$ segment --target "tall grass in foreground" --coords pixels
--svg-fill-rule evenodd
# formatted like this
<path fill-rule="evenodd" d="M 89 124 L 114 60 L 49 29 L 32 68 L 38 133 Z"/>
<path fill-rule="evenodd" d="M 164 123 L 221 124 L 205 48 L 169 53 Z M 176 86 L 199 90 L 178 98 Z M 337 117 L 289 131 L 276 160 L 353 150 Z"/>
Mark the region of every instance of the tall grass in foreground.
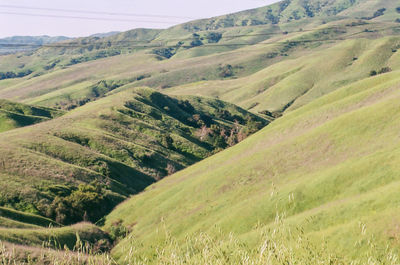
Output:
<path fill-rule="evenodd" d="M 249 248 L 247 244 L 231 233 L 225 234 L 219 229 L 211 234 L 201 233 L 194 236 L 187 236 L 184 243 L 178 243 L 177 239 L 173 238 L 167 230 L 163 230 L 165 240 L 163 244 L 158 247 L 154 256 L 150 258 L 146 257 L 135 256 L 135 245 L 138 246 L 139 242 L 135 243 L 135 239 L 131 237 L 133 243 L 131 248 L 126 250 L 119 261 L 123 264 L 147 264 L 174 265 L 189 264 L 193 265 L 216 264 L 266 265 L 289 264 L 328 264 L 373 265 L 382 264 L 389 265 L 400 264 L 398 256 L 388 247 L 380 248 L 373 241 L 373 237 L 367 237 L 365 224 L 360 223 L 360 241 L 353 247 L 358 248 L 362 244 L 366 243 L 368 246 L 368 251 L 355 259 L 343 257 L 329 250 L 327 246 L 327 242 L 322 242 L 318 245 L 312 242 L 305 234 L 301 228 L 292 229 L 284 223 L 284 215 L 277 214 L 273 227 L 267 228 L 256 228 L 260 235 L 260 240 L 256 248 Z"/>
<path fill-rule="evenodd" d="M 20 246 L 4 243 L 0 241 L 0 265 L 29 265 L 33 264 L 46 265 L 113 265 L 117 263 L 107 254 L 95 254 L 92 248 L 88 245 L 80 244 L 74 251 L 66 250 L 54 250 L 46 247 L 40 248 Z"/>
<path fill-rule="evenodd" d="M 357 248 L 366 243 L 369 251 L 355 259 L 350 259 L 339 255 L 328 250 L 326 241 L 317 245 L 308 238 L 301 228 L 290 229 L 292 228 L 284 223 L 285 216 L 277 214 L 274 224 L 268 228 L 254 227 L 259 234 L 260 240 L 255 248 L 251 248 L 232 233 L 227 234 L 216 228 L 211 234 L 201 233 L 186 237 L 183 244 L 171 235 L 165 227 L 159 231 L 163 240 L 156 250 L 155 255 L 146 256 L 138 256 L 135 250 L 135 246 L 141 246 L 132 235 L 125 239 L 132 242 L 131 247 L 123 251 L 118 263 L 107 254 L 95 254 L 92 248 L 79 242 L 75 251 L 69 251 L 53 250 L 49 248 L 35 248 L 11 245 L 0 242 L 0 265 L 33 264 L 81 265 L 103 265 L 126 264 L 133 265 L 146 264 L 175 265 L 188 264 L 193 265 L 216 264 L 266 265 L 285 264 L 328 264 L 373 265 L 382 264 L 389 265 L 400 264 L 398 256 L 388 247 L 382 248 L 377 246 L 373 240 L 373 236 L 368 237 L 365 224 L 360 223 L 360 241 L 353 247 Z"/>

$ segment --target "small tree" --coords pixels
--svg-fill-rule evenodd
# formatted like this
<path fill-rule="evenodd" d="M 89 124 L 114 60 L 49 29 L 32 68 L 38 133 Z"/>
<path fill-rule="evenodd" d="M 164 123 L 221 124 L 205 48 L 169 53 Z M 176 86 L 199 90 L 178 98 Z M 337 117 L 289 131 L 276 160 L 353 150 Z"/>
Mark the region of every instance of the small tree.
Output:
<path fill-rule="evenodd" d="M 167 170 L 168 175 L 171 175 L 175 173 L 176 171 L 176 169 L 174 165 L 170 163 L 168 163 L 167 166 L 166 170 Z"/>
<path fill-rule="evenodd" d="M 379 72 L 379 74 L 387 73 L 392 71 L 393 70 L 389 67 L 383 67 Z"/>

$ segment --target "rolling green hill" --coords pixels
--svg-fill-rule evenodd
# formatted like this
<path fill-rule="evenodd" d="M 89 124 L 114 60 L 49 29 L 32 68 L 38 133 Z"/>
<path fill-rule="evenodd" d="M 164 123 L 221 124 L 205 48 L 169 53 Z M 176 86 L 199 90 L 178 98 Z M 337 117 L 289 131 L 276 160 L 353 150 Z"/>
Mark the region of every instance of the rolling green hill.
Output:
<path fill-rule="evenodd" d="M 150 50 L 116 56 L 73 65 L 63 69 L 55 69 L 40 76 L 14 79 L 7 79 L 0 81 L 0 97 L 31 104 L 64 109 L 68 110 L 102 97 L 108 92 L 116 89 L 120 90 L 132 86 L 147 86 L 176 94 L 193 94 L 217 97 L 234 103 L 242 107 L 256 111 L 273 110 L 281 110 L 289 104 L 301 105 L 333 90 L 339 85 L 366 78 L 372 70 L 379 70 L 386 66 L 398 67 L 395 59 L 398 46 L 398 24 L 379 22 L 358 22 L 358 20 L 345 20 L 322 25 L 311 31 L 297 32 L 285 35 L 280 32 L 267 41 L 249 46 L 245 45 L 230 51 L 199 56 L 191 53 L 197 51 L 202 52 L 206 47 L 198 47 L 184 50 L 169 60 L 161 60 Z M 386 55 L 377 61 L 374 54 L 381 52 Z M 301 86 L 297 85 L 302 78 L 307 78 Z M 336 52 L 338 59 L 329 60 Z M 257 26 L 250 28 L 254 31 L 263 27 Z M 293 89 L 290 82 L 295 83 L 297 87 Z M 287 88 L 292 91 L 287 94 Z"/>
<path fill-rule="evenodd" d="M 0 134 L 0 178 L 3 184 L 0 196 L 0 203 L 20 210 L 29 211 L 53 218 L 61 223 L 72 223 L 83 220 L 86 211 L 88 220 L 96 221 L 126 197 L 142 190 L 153 182 L 162 178 L 242 140 L 269 122 L 236 106 L 219 100 L 188 96 L 172 98 L 150 89 L 138 88 L 114 94 L 70 112 L 54 120 Z"/>
<path fill-rule="evenodd" d="M 65 244 L 70 250 L 81 240 L 91 242 L 92 251 L 76 249 L 74 256 L 98 259 L 91 264 L 112 264 L 111 257 L 92 255 L 113 248 L 110 255 L 120 264 L 397 264 L 399 259 L 399 193 L 398 154 L 399 150 L 400 4 L 393 0 L 285 0 L 273 5 L 218 17 L 194 21 L 163 30 L 137 29 L 103 38 L 93 36 L 47 45 L 34 51 L 0 57 L 0 99 L 0 129 L 0 241 L 0 260 L 28 260 L 27 256 L 52 256 L 52 250 L 40 246 L 56 237 L 58 243 L 46 247 L 59 249 Z M 56 260 L 36 262 L 68 264 L 67 252 L 58 251 Z M 7 251 L 13 247 L 22 252 L 23 259 Z M 86 223 L 73 225 L 82 221 L 94 222 L 97 226 Z M 49 224 L 60 227 L 48 229 Z"/>
<path fill-rule="evenodd" d="M 61 116 L 63 113 L 63 111 L 42 107 L 37 107 L 23 104 L 19 103 L 11 102 L 7 100 L 0 99 L 0 132 L 1 132 L 16 128 L 26 126 L 45 121 L 49 120 L 55 117 Z"/>
<path fill-rule="evenodd" d="M 234 147 L 215 155 L 153 185 L 144 192 L 123 203 L 107 217 L 106 228 L 118 221 L 131 229 L 131 236 L 125 239 L 114 248 L 113 253 L 121 263 L 129 263 L 125 260 L 147 260 L 152 264 L 163 258 L 167 259 L 169 251 L 193 264 L 199 264 L 197 252 L 204 251 L 186 237 L 194 236 L 200 233 L 206 233 L 219 244 L 216 249 L 210 249 L 210 259 L 205 263 L 216 262 L 229 263 L 228 257 L 214 251 L 230 250 L 231 238 L 227 235 L 232 232 L 239 241 L 240 250 L 247 251 L 252 259 L 260 255 L 258 247 L 263 229 L 273 228 L 276 216 L 284 216 L 283 223 L 295 231 L 299 226 L 307 236 L 314 251 L 326 241 L 326 254 L 330 253 L 346 260 L 368 257 L 368 239 L 372 238 L 378 246 L 388 244 L 396 255 L 398 247 L 396 224 L 398 217 L 398 187 L 399 179 L 397 157 L 399 145 L 398 128 L 400 71 L 384 74 L 347 85 L 305 106 L 289 112 L 266 128 Z M 279 240 L 286 241 L 284 246 L 289 247 L 297 241 L 285 236 Z M 126 256 L 130 248 L 135 248 L 135 255 Z M 298 261 L 304 253 L 293 252 Z M 366 234 L 359 229 L 360 222 L 366 229 Z M 388 254 L 383 247 L 379 253 Z M 161 251 L 164 246 L 166 253 L 164 257 Z M 170 240 L 176 240 L 175 244 L 169 244 Z"/>

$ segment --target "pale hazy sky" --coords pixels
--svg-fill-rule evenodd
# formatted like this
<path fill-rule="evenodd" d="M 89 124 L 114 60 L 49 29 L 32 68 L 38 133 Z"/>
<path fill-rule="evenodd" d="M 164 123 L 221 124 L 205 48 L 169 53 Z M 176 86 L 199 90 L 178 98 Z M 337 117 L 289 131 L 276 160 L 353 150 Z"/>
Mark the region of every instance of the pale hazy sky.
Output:
<path fill-rule="evenodd" d="M 60 35 L 75 37 L 113 31 L 123 31 L 135 28 L 164 28 L 197 18 L 205 18 L 268 5 L 279 0 L 67 0 L 0 0 L 0 37 L 20 35 L 49 35 L 53 36 Z M 149 17 L 143 16 L 124 16 L 120 13 L 143 15 L 154 15 Z M 64 12 L 51 9 L 73 10 L 81 12 Z M 105 14 L 101 12 L 117 13 L 121 15 Z M 101 13 L 87 13 L 83 11 L 99 12 Z"/>

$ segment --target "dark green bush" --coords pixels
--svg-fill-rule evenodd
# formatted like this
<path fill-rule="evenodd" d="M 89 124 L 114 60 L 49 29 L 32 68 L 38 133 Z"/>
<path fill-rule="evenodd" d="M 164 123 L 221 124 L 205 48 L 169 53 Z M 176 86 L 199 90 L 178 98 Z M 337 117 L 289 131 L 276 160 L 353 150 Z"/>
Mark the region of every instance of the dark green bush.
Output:
<path fill-rule="evenodd" d="M 115 206 L 116 202 L 112 202 L 109 197 L 104 195 L 108 192 L 97 182 L 93 182 L 90 184 L 82 184 L 77 187 L 79 188 L 70 188 L 70 194 L 66 193 L 61 194 L 55 190 L 55 194 L 57 194 L 51 204 L 47 207 L 45 215 L 53 219 L 62 224 L 71 224 L 83 221 L 89 221 L 93 223 L 97 221 L 111 210 L 113 206 Z M 54 187 L 48 189 L 54 192 Z"/>

